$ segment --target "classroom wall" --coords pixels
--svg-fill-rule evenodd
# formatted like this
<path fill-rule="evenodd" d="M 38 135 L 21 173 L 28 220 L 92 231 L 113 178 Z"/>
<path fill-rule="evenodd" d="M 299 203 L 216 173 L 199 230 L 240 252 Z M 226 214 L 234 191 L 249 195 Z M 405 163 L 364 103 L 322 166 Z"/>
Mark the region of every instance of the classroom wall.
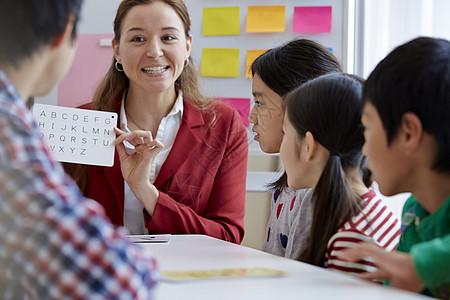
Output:
<path fill-rule="evenodd" d="M 336 56 L 342 60 L 345 66 L 346 40 L 346 0 L 236 0 L 187 0 L 185 2 L 189 10 L 192 22 L 191 32 L 193 36 L 192 58 L 200 69 L 202 65 L 202 52 L 207 48 L 230 49 L 239 49 L 239 68 L 237 77 L 216 77 L 204 76 L 200 77 L 200 83 L 205 93 L 214 97 L 243 97 L 250 98 L 251 82 L 246 76 L 246 66 L 247 50 L 256 49 L 262 50 L 272 48 L 297 37 L 304 37 L 316 40 L 330 48 Z M 112 22 L 120 0 L 86 0 L 83 9 L 78 31 L 80 35 L 103 35 L 107 36 L 112 34 Z M 204 8 L 217 8 L 220 7 L 239 7 L 239 35 L 227 35 L 205 36 L 202 30 Z M 284 32 L 246 32 L 247 15 L 249 6 L 281 6 L 285 6 Z M 331 25 L 330 31 L 313 33 L 301 32 L 293 32 L 294 7 L 317 6 L 328 6 L 332 8 Z M 84 66 L 91 70 L 97 68 L 98 60 L 90 59 L 88 53 L 93 53 L 99 50 L 91 48 L 81 60 L 77 61 L 73 68 Z M 58 104 L 65 99 L 58 99 L 58 94 L 56 90 L 48 96 L 39 99 L 40 103 Z M 83 87 L 83 80 L 89 79 L 89 73 L 85 71 L 86 76 L 78 79 L 73 78 L 71 84 L 76 86 Z M 80 96 L 85 97 L 85 89 L 81 88 L 70 93 L 66 93 L 66 97 Z M 78 52 L 82 52 L 86 45 L 79 39 Z M 89 97 L 78 101 L 86 102 Z M 111 60 L 107 59 L 108 65 Z"/>
<path fill-rule="evenodd" d="M 267 155 L 262 152 L 258 154 L 249 155 L 248 164 L 249 177 L 253 176 L 253 172 L 269 172 L 268 176 L 265 176 L 263 180 L 259 177 L 257 181 L 259 185 L 250 184 L 250 178 L 247 179 L 246 208 L 245 221 L 245 235 L 242 243 L 243 245 L 257 249 L 261 249 L 264 241 L 267 237 L 266 233 L 267 227 L 266 227 L 270 212 L 270 205 L 272 197 L 272 193 L 267 190 L 267 185 L 280 177 L 282 168 L 279 155 Z"/>
<path fill-rule="evenodd" d="M 450 39 L 450 18 L 448 18 L 450 7 L 450 1 L 446 0 L 382 0 L 372 1 L 356 0 L 356 8 L 358 17 L 356 22 L 355 73 L 366 78 L 379 62 L 391 51 L 396 47 L 410 40 L 419 36 L 430 36 L 440 38 Z"/>

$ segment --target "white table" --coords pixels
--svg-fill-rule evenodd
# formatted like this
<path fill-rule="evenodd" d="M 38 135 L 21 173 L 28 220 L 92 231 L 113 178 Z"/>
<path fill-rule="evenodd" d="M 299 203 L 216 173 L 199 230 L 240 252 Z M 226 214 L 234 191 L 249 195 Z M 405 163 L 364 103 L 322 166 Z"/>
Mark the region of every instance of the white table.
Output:
<path fill-rule="evenodd" d="M 270 299 L 360 299 L 366 300 L 375 299 L 383 300 L 392 299 L 398 300 L 407 299 L 431 299 L 423 296 L 363 281 L 356 278 L 299 262 L 275 256 L 267 253 L 202 235 L 172 235 L 170 242 L 141 244 L 144 249 L 152 252 L 157 259 L 161 270 L 193 270 L 225 268 L 264 267 L 287 271 L 289 274 L 281 277 L 267 278 L 253 278 L 211 279 L 186 282 L 161 282 L 156 291 L 156 300 L 175 299 L 217 300 L 222 299 L 255 299 L 259 300 Z"/>

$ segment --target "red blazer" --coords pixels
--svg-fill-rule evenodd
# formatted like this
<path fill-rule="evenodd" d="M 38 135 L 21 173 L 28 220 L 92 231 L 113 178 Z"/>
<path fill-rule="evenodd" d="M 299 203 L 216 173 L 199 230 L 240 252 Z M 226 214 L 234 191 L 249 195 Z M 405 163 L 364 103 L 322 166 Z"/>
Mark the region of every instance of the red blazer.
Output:
<path fill-rule="evenodd" d="M 204 234 L 235 243 L 241 243 L 244 233 L 245 193 L 248 147 L 246 130 L 237 112 L 223 103 L 214 103 L 213 108 L 216 113 L 216 120 L 210 111 L 201 111 L 185 101 L 182 122 L 173 146 L 154 183 L 160 193 L 152 218 L 144 209 L 143 214 L 146 226 L 151 233 L 192 234 Z M 84 192 L 85 196 L 96 200 L 104 206 L 106 213 L 114 224 L 123 225 L 124 195 L 124 181 L 121 173 L 119 157 L 116 151 L 113 167 L 89 166 L 89 181 Z"/>

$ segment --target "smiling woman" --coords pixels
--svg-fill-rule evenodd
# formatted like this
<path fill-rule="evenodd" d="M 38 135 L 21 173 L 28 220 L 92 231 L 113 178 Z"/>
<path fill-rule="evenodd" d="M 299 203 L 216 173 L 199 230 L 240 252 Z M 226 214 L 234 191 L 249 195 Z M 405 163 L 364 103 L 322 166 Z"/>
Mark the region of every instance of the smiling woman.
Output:
<path fill-rule="evenodd" d="M 119 6 L 114 23 L 114 57 L 109 70 L 97 90 L 92 103 L 82 106 L 91 109 L 117 112 L 119 116 L 119 136 L 116 142 L 116 160 L 113 168 L 75 165 L 66 165 L 66 170 L 72 175 L 86 195 L 100 202 L 113 223 L 126 226 L 132 234 L 158 233 L 194 233 L 203 234 L 238 243 L 242 241 L 245 204 L 245 186 L 248 148 L 246 130 L 236 111 L 227 106 L 205 97 L 198 91 L 196 66 L 190 59 L 192 37 L 189 32 L 191 24 L 187 10 L 182 0 L 124 0 Z"/>
<path fill-rule="evenodd" d="M 165 99 L 175 99 L 175 88 L 173 84 L 183 71 L 185 63 L 189 57 L 190 53 L 192 36 L 185 34 L 183 23 L 174 9 L 166 3 L 158 1 L 150 5 L 144 5 L 130 9 L 122 24 L 120 37 L 113 40 L 114 54 L 116 61 L 123 66 L 123 71 L 130 80 L 130 85 L 127 98 L 136 99 L 142 94 L 157 94 L 161 105 L 165 106 L 165 110 L 169 110 L 174 105 Z M 155 129 L 157 120 L 141 117 L 142 124 L 147 122 L 148 129 Z M 135 107 L 131 101 L 127 101 L 125 109 L 129 113 Z"/>

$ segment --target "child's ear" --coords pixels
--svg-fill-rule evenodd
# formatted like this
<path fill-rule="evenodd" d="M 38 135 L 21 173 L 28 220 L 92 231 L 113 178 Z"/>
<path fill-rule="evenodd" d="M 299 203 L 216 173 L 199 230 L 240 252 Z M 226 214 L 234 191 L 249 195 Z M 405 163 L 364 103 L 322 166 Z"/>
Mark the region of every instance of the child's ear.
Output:
<path fill-rule="evenodd" d="M 304 147 L 303 151 L 307 152 L 306 153 L 306 161 L 311 161 L 317 156 L 319 149 L 320 144 L 316 141 L 313 135 L 309 130 L 308 132 L 306 132 L 303 145 Z"/>
<path fill-rule="evenodd" d="M 75 16 L 72 14 L 70 14 L 66 25 L 64 30 L 59 34 L 55 37 L 51 45 L 53 48 L 57 48 L 58 47 L 67 39 L 71 39 L 75 20 Z"/>
<path fill-rule="evenodd" d="M 401 125 L 401 129 L 399 132 L 401 135 L 401 140 L 403 144 L 405 151 L 409 154 L 415 151 L 420 145 L 421 141 L 423 137 L 423 129 L 421 121 L 417 115 L 411 112 L 407 112 L 402 116 Z"/>

